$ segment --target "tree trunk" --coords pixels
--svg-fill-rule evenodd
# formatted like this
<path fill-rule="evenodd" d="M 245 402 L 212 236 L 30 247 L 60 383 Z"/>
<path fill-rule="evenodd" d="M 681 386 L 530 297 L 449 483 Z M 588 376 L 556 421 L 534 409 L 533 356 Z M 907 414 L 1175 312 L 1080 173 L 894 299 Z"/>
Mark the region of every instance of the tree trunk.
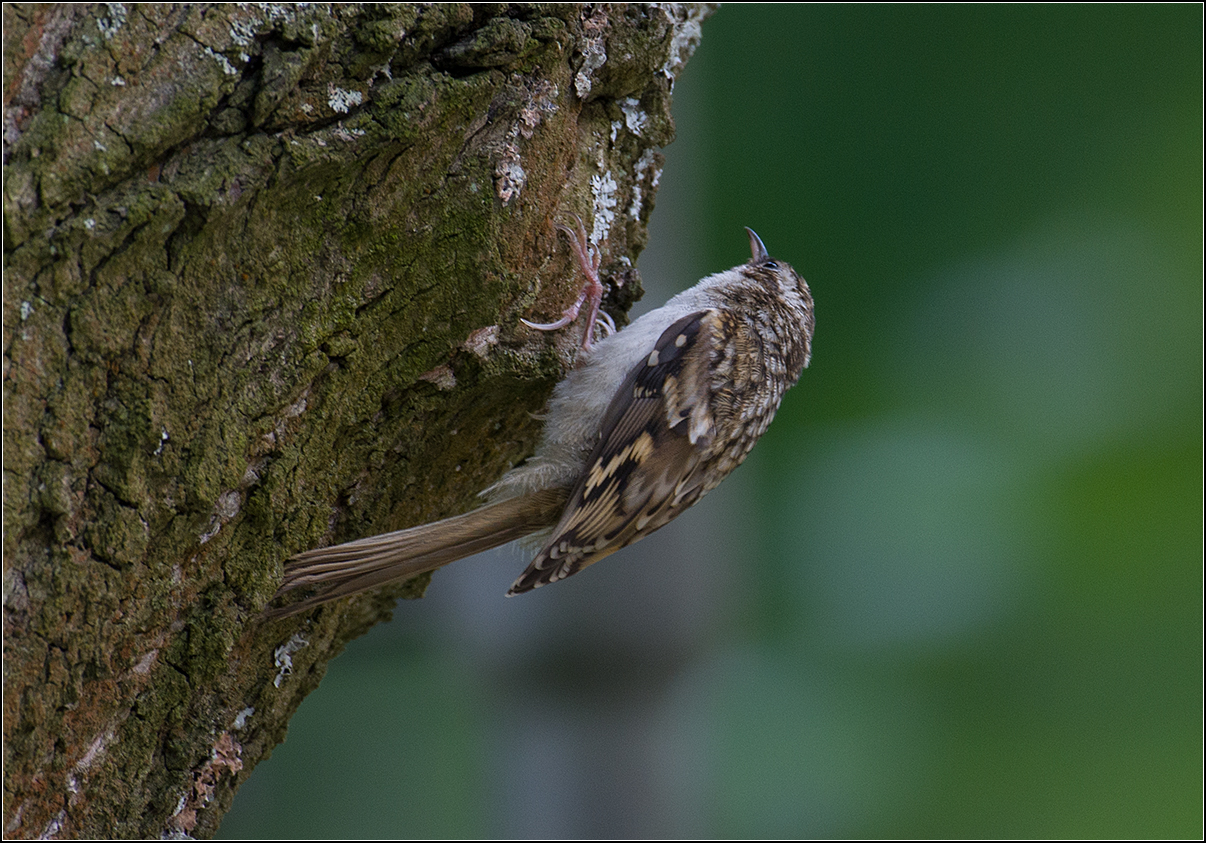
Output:
<path fill-rule="evenodd" d="M 581 328 L 544 335 L 518 320 L 551 321 L 575 298 L 581 279 L 553 225 L 580 215 L 602 249 L 608 311 L 619 318 L 640 292 L 632 262 L 643 245 L 664 146 L 671 138 L 670 90 L 710 8 L 696 5 L 111 5 L 5 5 L 4 14 L 5 297 L 4 302 L 5 836 L 154 837 L 172 833 L 212 836 L 239 785 L 284 736 L 289 717 L 347 641 L 388 615 L 394 597 L 420 597 L 427 578 L 335 604 L 335 609 L 267 624 L 258 617 L 280 580 L 282 559 L 300 550 L 444 517 L 472 506 L 475 493 L 531 451 L 539 429 L 532 417 L 572 360 Z"/>

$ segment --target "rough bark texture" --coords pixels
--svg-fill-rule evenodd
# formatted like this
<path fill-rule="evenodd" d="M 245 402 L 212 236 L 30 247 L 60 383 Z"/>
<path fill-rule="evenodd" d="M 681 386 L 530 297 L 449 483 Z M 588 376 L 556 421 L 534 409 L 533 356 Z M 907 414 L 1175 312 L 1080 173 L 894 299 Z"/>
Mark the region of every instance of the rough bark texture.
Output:
<path fill-rule="evenodd" d="M 277 586 L 283 558 L 302 549 L 434 519 L 469 508 L 477 491 L 531 451 L 538 429 L 532 417 L 571 361 L 579 330 L 538 335 L 518 319 L 553 320 L 577 293 L 578 277 L 552 223 L 580 214 L 602 246 L 610 312 L 619 317 L 639 292 L 631 261 L 642 246 L 661 161 L 654 148 L 670 141 L 669 95 L 674 76 L 693 49 L 707 7 L 688 5 L 112 5 L 6 5 L 4 10 L 5 194 L 4 400 L 5 834 L 11 837 L 151 837 L 180 832 L 211 836 L 241 782 L 284 736 L 288 718 L 347 641 L 387 615 L 394 597 L 421 595 L 425 580 L 344 602 L 306 617 L 268 624 L 257 617 Z"/>

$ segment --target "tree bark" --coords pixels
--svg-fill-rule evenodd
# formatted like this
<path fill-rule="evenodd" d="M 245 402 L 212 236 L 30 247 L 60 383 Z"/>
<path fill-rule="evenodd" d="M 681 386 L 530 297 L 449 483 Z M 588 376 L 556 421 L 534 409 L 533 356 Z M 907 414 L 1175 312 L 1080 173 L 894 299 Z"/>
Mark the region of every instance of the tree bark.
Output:
<path fill-rule="evenodd" d="M 711 8 L 692 4 L 172 5 L 114 4 L 4 6 L 5 208 L 4 386 L 5 834 L 12 837 L 212 836 L 239 785 L 284 736 L 288 719 L 346 642 L 388 615 L 394 598 L 421 596 L 426 577 L 282 622 L 264 623 L 259 615 L 278 585 L 283 559 L 300 550 L 444 517 L 472 506 L 475 493 L 531 451 L 539 431 L 535 413 L 572 361 L 580 327 L 546 335 L 523 327 L 520 317 L 549 322 L 575 298 L 581 280 L 553 224 L 581 215 L 602 251 L 608 310 L 619 318 L 640 293 L 633 261 L 643 245 L 662 159 L 654 149 L 671 141 L 670 90 Z"/>

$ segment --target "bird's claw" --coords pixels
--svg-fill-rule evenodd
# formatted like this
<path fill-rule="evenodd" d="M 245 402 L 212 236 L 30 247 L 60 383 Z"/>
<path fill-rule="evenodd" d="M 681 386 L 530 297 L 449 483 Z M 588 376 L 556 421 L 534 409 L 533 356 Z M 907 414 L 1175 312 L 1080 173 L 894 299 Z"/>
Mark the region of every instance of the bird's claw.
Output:
<path fill-rule="evenodd" d="M 577 230 L 560 223 L 555 224 L 556 229 L 566 235 L 581 270 L 586 279 L 577 301 L 563 312 L 561 319 L 550 323 L 535 323 L 525 319 L 520 319 L 527 327 L 544 331 L 555 330 L 568 326 L 577 318 L 584 304 L 588 306 L 588 317 L 585 324 L 581 346 L 584 351 L 592 347 L 592 336 L 596 323 L 606 330 L 604 337 L 616 332 L 615 323 L 608 314 L 599 310 L 604 289 L 598 277 L 598 272 L 601 262 L 601 253 L 596 249 L 591 247 L 583 221 L 576 214 Z"/>

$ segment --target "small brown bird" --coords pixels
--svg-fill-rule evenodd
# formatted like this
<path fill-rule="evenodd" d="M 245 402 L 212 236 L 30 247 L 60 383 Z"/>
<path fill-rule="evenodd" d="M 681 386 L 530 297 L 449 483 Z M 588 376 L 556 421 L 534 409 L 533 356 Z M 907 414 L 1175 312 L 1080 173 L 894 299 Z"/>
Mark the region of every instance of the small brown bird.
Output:
<path fill-rule="evenodd" d="M 313 597 L 267 612 L 271 617 L 293 614 L 326 602 L 435 569 L 456 560 L 532 534 L 547 534 L 538 553 L 507 593 L 515 595 L 571 575 L 664 526 L 714 488 L 741 463 L 772 420 L 785 391 L 795 384 L 810 358 L 814 321 L 813 301 L 807 283 L 788 264 L 771 258 L 757 235 L 749 228 L 750 262 L 705 278 L 623 329 L 591 342 L 603 289 L 598 278 L 599 254 L 590 248 L 580 219 L 577 231 L 558 224 L 568 238 L 587 281 L 577 302 L 555 324 L 527 324 L 544 331 L 565 327 L 589 304 L 581 351 L 575 367 L 554 389 L 537 453 L 482 493 L 492 502 L 470 512 L 428 524 L 298 554 L 286 563 L 284 581 L 276 596 L 307 585 L 327 586 Z"/>

